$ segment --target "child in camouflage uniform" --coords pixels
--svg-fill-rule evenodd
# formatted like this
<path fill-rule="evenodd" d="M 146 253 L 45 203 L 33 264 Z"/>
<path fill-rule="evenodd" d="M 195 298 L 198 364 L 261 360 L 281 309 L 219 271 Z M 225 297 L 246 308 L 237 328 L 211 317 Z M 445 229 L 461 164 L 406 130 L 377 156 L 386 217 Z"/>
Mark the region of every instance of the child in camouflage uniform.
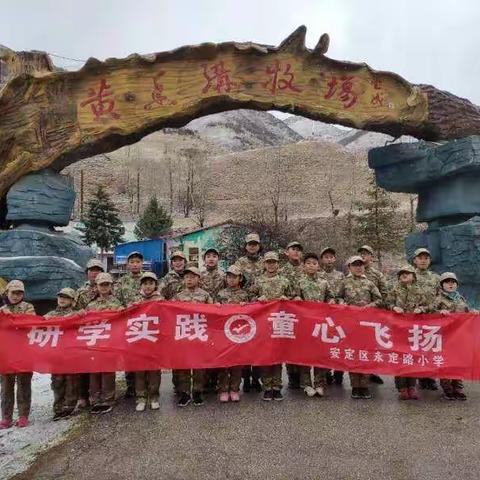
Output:
<path fill-rule="evenodd" d="M 146 408 L 148 400 L 152 410 L 157 410 L 160 408 L 159 399 L 159 393 L 161 381 L 161 370 L 151 370 L 147 371 L 136 371 L 134 374 L 135 378 L 136 408 L 136 412 L 143 412 Z M 132 303 L 142 303 L 152 301 L 160 301 L 164 299 L 158 291 L 158 279 L 155 273 L 151 272 L 144 272 L 140 279 L 140 290 Z"/>
<path fill-rule="evenodd" d="M 428 249 L 424 248 L 420 248 L 414 251 L 413 263 L 416 271 L 417 283 L 427 297 L 427 303 L 432 305 L 437 295 L 439 287 L 439 275 L 429 269 L 431 262 L 431 255 Z M 435 391 L 439 389 L 434 379 L 430 378 L 420 378 L 419 383 L 421 389 L 431 390 Z"/>
<path fill-rule="evenodd" d="M 179 394 L 178 406 L 183 407 L 187 406 L 192 400 L 195 406 L 203 405 L 203 400 L 202 393 L 204 389 L 206 380 L 206 369 L 179 369 L 173 371 L 174 378 L 174 382 Z M 176 294 L 173 300 L 178 301 L 192 303 L 201 303 L 212 304 L 213 300 L 209 293 L 199 287 L 200 281 L 200 271 L 195 267 L 187 267 L 184 271 L 184 288 Z"/>
<path fill-rule="evenodd" d="M 11 427 L 13 423 L 13 415 L 15 399 L 15 382 L 17 385 L 17 405 L 19 417 L 15 424 L 18 427 L 22 428 L 27 426 L 31 405 L 31 386 L 32 372 L 21 373 L 1 375 L 1 405 L 2 419 L 0 423 L 0 429 L 7 429 Z M 7 284 L 5 292 L 7 297 L 8 303 L 0 308 L 0 312 L 16 314 L 35 314 L 34 308 L 32 304 L 23 301 L 25 289 L 23 282 L 19 280 L 12 280 Z"/>
<path fill-rule="evenodd" d="M 434 309 L 443 315 L 448 315 L 451 313 L 463 313 L 471 311 L 465 299 L 458 293 L 458 280 L 455 274 L 451 272 L 444 272 L 439 278 L 440 289 L 434 303 Z M 463 390 L 463 383 L 461 379 L 440 379 L 440 384 L 444 393 L 444 398 L 450 400 L 466 400 L 467 398 Z"/>
<path fill-rule="evenodd" d="M 352 256 L 347 262 L 350 273 L 346 276 L 340 291 L 340 296 L 342 299 L 342 303 L 363 307 L 375 307 L 380 305 L 382 301 L 381 295 L 378 289 L 371 281 L 367 279 L 364 273 L 365 265 L 361 256 Z M 350 373 L 350 378 L 352 390 L 352 398 L 357 399 L 368 399 L 372 398 L 369 388 L 369 375 L 360 373 Z"/>
<path fill-rule="evenodd" d="M 255 282 L 255 279 L 263 273 L 264 267 L 263 259 L 260 255 L 261 249 L 260 236 L 255 233 L 249 233 L 245 238 L 245 247 L 246 255 L 239 258 L 234 264 L 242 271 L 245 279 L 245 283 L 244 287 L 249 295 L 249 300 L 253 299 L 251 289 Z M 243 391 L 248 394 L 252 389 L 258 392 L 262 392 L 262 387 L 260 383 L 260 368 L 253 366 L 244 366 L 242 371 L 243 385 Z"/>
<path fill-rule="evenodd" d="M 170 257 L 170 270 L 161 280 L 158 289 L 161 295 L 167 300 L 172 300 L 175 295 L 183 288 L 184 284 L 183 285 L 184 270 L 186 266 L 186 258 L 183 252 L 179 250 L 173 251 Z"/>
<path fill-rule="evenodd" d="M 91 373 L 89 381 L 90 387 L 90 398 L 91 412 L 97 414 L 111 412 L 115 401 L 115 372 L 108 372 L 106 373 Z M 88 304 L 86 310 L 89 311 L 115 310 L 121 309 L 122 305 L 118 299 L 113 295 L 113 280 L 110 274 L 106 273 L 100 273 L 96 278 L 97 289 L 99 294 L 97 298 Z"/>
<path fill-rule="evenodd" d="M 219 291 L 216 297 L 216 301 L 221 304 L 246 304 L 248 301 L 248 293 L 242 288 L 243 278 L 243 274 L 237 266 L 233 265 L 227 269 L 226 279 L 227 287 Z M 219 383 L 219 398 L 220 402 L 227 402 L 230 400 L 237 403 L 240 399 L 239 391 L 242 375 L 242 366 L 236 366 L 228 368 L 220 369 L 218 377 Z"/>
<path fill-rule="evenodd" d="M 292 289 L 290 283 L 286 277 L 282 276 L 278 273 L 279 265 L 279 258 L 277 253 L 272 251 L 266 253 L 264 257 L 265 273 L 257 278 L 252 288 L 252 292 L 256 301 L 264 301 L 286 299 L 292 298 Z M 267 366 L 261 367 L 261 375 L 264 391 L 263 400 L 268 401 L 274 400 L 279 401 L 283 400 L 282 390 L 282 364 Z"/>
<path fill-rule="evenodd" d="M 397 313 L 427 313 L 431 307 L 427 306 L 427 297 L 416 281 L 416 276 L 415 269 L 409 265 L 405 265 L 398 270 L 398 281 L 389 294 L 387 303 L 389 308 Z M 395 379 L 395 385 L 399 392 L 399 400 L 419 399 L 416 389 L 416 378 L 396 376 Z"/>
<path fill-rule="evenodd" d="M 320 266 L 318 256 L 314 253 L 307 253 L 304 258 L 304 273 L 299 282 L 299 295 L 302 300 L 315 301 L 320 302 L 335 303 L 334 295 L 327 281 L 323 276 L 319 275 Z M 311 367 L 300 366 L 300 384 L 308 398 L 317 395 L 323 398 L 326 385 L 326 375 L 328 369 L 313 367 L 313 383 L 312 385 Z"/>
<path fill-rule="evenodd" d="M 71 374 L 51 374 L 51 386 L 54 396 L 53 412 L 54 412 L 53 420 L 56 421 L 69 416 L 74 412 L 77 401 L 77 375 Z M 71 315 L 78 313 L 75 308 L 75 291 L 70 288 L 62 288 L 57 295 L 57 308 L 49 312 L 45 315 L 45 319 L 56 317 L 62 317 Z"/>

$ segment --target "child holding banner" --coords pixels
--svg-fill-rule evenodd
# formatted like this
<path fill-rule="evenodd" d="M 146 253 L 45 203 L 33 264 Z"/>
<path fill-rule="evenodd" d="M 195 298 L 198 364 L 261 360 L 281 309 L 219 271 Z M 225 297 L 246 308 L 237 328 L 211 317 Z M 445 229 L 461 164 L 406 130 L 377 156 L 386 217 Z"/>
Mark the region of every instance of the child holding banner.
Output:
<path fill-rule="evenodd" d="M 2 419 L 0 423 L 0 429 L 6 429 L 11 428 L 13 415 L 15 398 L 15 382 L 17 385 L 17 405 L 19 417 L 15 424 L 18 427 L 22 428 L 28 425 L 28 418 L 31 406 L 31 386 L 32 372 L 21 373 L 1 375 L 1 403 Z M 0 308 L 0 312 L 16 314 L 35 314 L 34 308 L 32 304 L 23 301 L 25 289 L 23 282 L 19 280 L 12 280 L 7 285 L 5 290 L 8 303 Z"/>
<path fill-rule="evenodd" d="M 228 268 L 226 275 L 226 279 L 227 287 L 219 291 L 216 297 L 216 301 L 221 304 L 246 304 L 248 301 L 248 293 L 241 287 L 244 281 L 244 277 L 239 267 L 233 265 Z M 230 400 L 237 403 L 240 399 L 239 391 L 242 378 L 242 366 L 236 366 L 228 368 L 219 369 L 218 379 L 219 395 L 220 402 L 227 402 Z"/>
<path fill-rule="evenodd" d="M 70 416 L 74 412 L 78 397 L 77 390 L 78 381 L 76 375 L 72 374 L 51 374 L 51 386 L 54 396 L 53 412 L 54 412 L 53 421 Z M 57 295 L 57 308 L 49 312 L 45 315 L 45 319 L 68 316 L 73 314 L 78 313 L 75 308 L 75 300 L 76 294 L 74 290 L 70 288 L 62 288 Z"/>
<path fill-rule="evenodd" d="M 361 307 L 378 307 L 382 302 L 382 297 L 378 289 L 365 275 L 365 263 L 361 256 L 351 256 L 347 262 L 349 273 L 346 277 L 340 289 L 341 302 L 349 305 L 353 305 Z M 350 373 L 350 379 L 352 390 L 351 395 L 353 399 L 371 399 L 372 397 L 369 388 L 369 375 L 361 373 Z"/>
<path fill-rule="evenodd" d="M 428 297 L 420 286 L 416 283 L 416 272 L 414 268 L 408 264 L 399 269 L 397 274 L 398 278 L 398 282 L 389 294 L 387 302 L 388 307 L 397 313 L 427 313 L 432 307 L 432 305 L 428 306 Z M 416 387 L 416 378 L 396 376 L 395 379 L 395 385 L 399 392 L 399 400 L 414 400 L 418 399 Z"/>
<path fill-rule="evenodd" d="M 115 372 L 107 372 L 105 373 L 91 373 L 89 382 L 90 386 L 90 396 L 91 412 L 95 414 L 106 413 L 112 410 L 115 400 L 115 380 L 116 376 Z M 117 310 L 123 308 L 120 302 L 113 294 L 113 280 L 110 274 L 106 273 L 99 273 L 95 279 L 99 296 L 87 305 L 86 311 Z M 89 326 L 84 326 L 84 336 L 88 336 Z"/>
<path fill-rule="evenodd" d="M 157 410 L 160 408 L 159 399 L 159 393 L 161 381 L 161 370 L 151 370 L 147 371 L 134 371 L 136 400 L 136 411 L 141 412 L 145 411 L 148 401 L 152 410 Z M 141 303 L 151 301 L 160 301 L 164 299 L 157 289 L 159 283 L 156 274 L 152 272 L 145 272 L 141 275 L 140 282 L 140 290 L 132 303 Z"/>
<path fill-rule="evenodd" d="M 314 253 L 307 253 L 304 258 L 303 262 L 304 266 L 304 275 L 300 278 L 298 287 L 300 298 L 304 300 L 322 302 L 326 302 L 331 304 L 335 303 L 334 294 L 327 281 L 324 277 L 319 275 L 320 266 L 318 256 Z M 313 366 L 313 385 L 312 382 L 311 371 L 312 367 L 304 366 L 300 366 L 300 386 L 308 397 L 313 397 L 316 395 L 323 398 L 326 385 L 326 374 L 330 370 Z"/>
<path fill-rule="evenodd" d="M 454 272 L 445 272 L 439 277 L 440 287 L 439 293 L 436 298 L 434 306 L 435 310 L 444 315 L 452 313 L 463 313 L 471 311 L 465 299 L 458 293 L 458 280 Z M 440 379 L 440 383 L 444 394 L 444 398 L 448 400 L 466 400 L 467 398 L 463 391 L 463 382 L 459 379 Z"/>

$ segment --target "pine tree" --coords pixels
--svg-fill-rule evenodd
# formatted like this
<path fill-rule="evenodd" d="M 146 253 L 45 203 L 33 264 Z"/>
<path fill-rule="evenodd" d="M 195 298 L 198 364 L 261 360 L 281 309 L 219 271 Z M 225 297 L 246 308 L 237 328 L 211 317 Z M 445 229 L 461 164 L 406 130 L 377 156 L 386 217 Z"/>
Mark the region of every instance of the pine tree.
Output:
<path fill-rule="evenodd" d="M 150 200 L 142 216 L 138 221 L 133 232 L 138 239 L 151 238 L 157 238 L 170 231 L 173 221 L 171 217 L 163 206 L 159 205 L 156 197 L 154 195 Z"/>
<path fill-rule="evenodd" d="M 376 184 L 375 177 L 372 175 L 369 181 L 369 187 L 367 191 L 367 199 L 363 201 L 359 201 L 355 202 L 355 206 L 359 213 L 356 217 L 355 228 L 355 232 L 358 245 L 365 244 L 371 245 L 375 250 L 380 266 L 382 265 L 382 255 L 386 252 L 396 252 L 400 250 L 406 232 L 404 215 L 398 211 L 399 204 L 384 190 Z"/>
<path fill-rule="evenodd" d="M 102 185 L 99 185 L 97 190 L 93 197 L 87 204 L 87 211 L 82 220 L 83 226 L 78 229 L 83 233 L 83 240 L 89 245 L 96 243 L 100 249 L 102 254 L 123 241 L 122 237 L 125 232 L 124 226 L 118 216 L 118 211 Z"/>

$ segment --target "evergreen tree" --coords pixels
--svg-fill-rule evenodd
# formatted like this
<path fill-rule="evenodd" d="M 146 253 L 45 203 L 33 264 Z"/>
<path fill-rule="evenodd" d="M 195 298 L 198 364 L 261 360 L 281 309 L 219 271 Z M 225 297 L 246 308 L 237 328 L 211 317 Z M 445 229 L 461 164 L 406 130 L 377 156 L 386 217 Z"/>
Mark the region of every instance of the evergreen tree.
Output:
<path fill-rule="evenodd" d="M 164 207 L 158 204 L 157 198 L 154 195 L 150 200 L 142 216 L 138 221 L 135 227 L 134 234 L 139 239 L 149 238 L 149 239 L 161 237 L 160 236 L 169 232 L 173 224 L 173 220 Z"/>
<path fill-rule="evenodd" d="M 359 201 L 355 202 L 355 206 L 359 213 L 356 217 L 355 228 L 355 234 L 358 245 L 365 244 L 371 245 L 375 250 L 380 267 L 382 263 L 382 254 L 386 252 L 398 252 L 401 248 L 406 231 L 404 214 L 398 211 L 399 204 L 391 196 L 391 195 L 377 185 L 374 176 L 372 175 L 369 182 L 369 187 L 367 191 L 367 199 L 363 201 Z"/>
<path fill-rule="evenodd" d="M 125 232 L 124 226 L 118 216 L 118 211 L 102 185 L 99 185 L 97 190 L 92 199 L 87 202 L 87 211 L 82 219 L 83 227 L 78 228 L 83 234 L 83 240 L 89 245 L 96 243 L 101 250 L 101 254 L 112 249 L 114 246 L 123 241 L 122 237 Z"/>

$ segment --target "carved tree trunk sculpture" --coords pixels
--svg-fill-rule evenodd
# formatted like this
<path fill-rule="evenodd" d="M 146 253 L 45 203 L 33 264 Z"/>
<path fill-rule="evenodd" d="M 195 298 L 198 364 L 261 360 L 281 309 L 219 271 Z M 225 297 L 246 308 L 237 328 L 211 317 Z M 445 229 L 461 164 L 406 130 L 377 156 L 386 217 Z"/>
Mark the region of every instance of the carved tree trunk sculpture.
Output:
<path fill-rule="evenodd" d="M 103 63 L 91 57 L 81 70 L 73 72 L 54 71 L 46 55 L 38 55 L 38 65 L 29 72 L 22 60 L 28 53 L 16 54 L 8 49 L 0 48 L 0 66 L 8 70 L 8 81 L 0 91 L 0 198 L 4 196 L 10 186 L 26 173 L 49 167 L 58 170 L 80 159 L 107 152 L 138 141 L 145 135 L 165 127 L 180 127 L 197 117 L 221 111 L 242 108 L 261 110 L 275 109 L 327 122 L 399 136 L 405 134 L 428 140 L 452 139 L 478 133 L 480 129 L 480 109 L 469 101 L 425 85 L 413 85 L 394 73 L 373 71 L 368 65 L 333 60 L 325 56 L 329 41 L 328 35 L 324 34 L 313 51 L 304 47 L 306 28 L 301 26 L 277 47 L 256 44 L 230 42 L 219 44 L 208 43 L 144 56 L 134 54 L 124 59 L 108 59 Z"/>

